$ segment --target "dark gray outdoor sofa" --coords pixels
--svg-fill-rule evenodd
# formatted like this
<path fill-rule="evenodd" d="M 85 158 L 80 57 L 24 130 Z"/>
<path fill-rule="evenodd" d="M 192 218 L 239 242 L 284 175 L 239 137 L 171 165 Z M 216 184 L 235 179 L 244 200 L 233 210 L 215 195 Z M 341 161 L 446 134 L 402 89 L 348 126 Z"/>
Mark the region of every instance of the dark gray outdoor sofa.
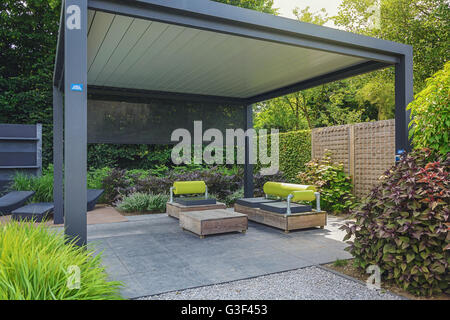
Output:
<path fill-rule="evenodd" d="M 87 192 L 87 211 L 93 211 L 98 200 L 104 192 L 104 190 L 102 189 L 88 189 Z"/>
<path fill-rule="evenodd" d="M 53 212 L 54 208 L 54 203 L 32 203 L 25 206 L 19 208 L 11 212 L 12 219 L 20 221 L 24 220 L 27 221 L 33 220 L 36 222 L 40 222 L 46 218 L 49 214 Z"/>
<path fill-rule="evenodd" d="M 36 193 L 33 191 L 13 191 L 1 197 L 0 198 L 0 216 L 3 215 L 9 214 L 16 209 L 21 207 Z"/>
<path fill-rule="evenodd" d="M 30 220 L 32 219 L 37 222 L 41 221 L 51 213 L 54 211 L 54 203 L 32 203 L 24 206 L 28 199 L 36 193 L 32 191 L 13 191 L 0 198 L 0 215 L 11 213 L 14 220 Z M 87 189 L 87 211 L 93 211 L 98 200 L 105 190 L 102 189 Z"/>

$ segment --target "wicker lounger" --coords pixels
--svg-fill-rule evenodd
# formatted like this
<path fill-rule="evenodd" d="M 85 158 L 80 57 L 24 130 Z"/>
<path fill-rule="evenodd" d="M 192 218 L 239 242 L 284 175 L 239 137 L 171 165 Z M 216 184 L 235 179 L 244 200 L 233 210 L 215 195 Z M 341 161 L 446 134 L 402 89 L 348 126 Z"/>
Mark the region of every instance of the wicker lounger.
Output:
<path fill-rule="evenodd" d="M 35 193 L 34 191 L 12 191 L 14 192 L 9 192 L 9 193 L 0 198 L 0 216 L 2 215 L 9 214 L 14 210 L 23 206 Z"/>
<path fill-rule="evenodd" d="M 210 210 L 217 209 L 226 209 L 226 205 L 216 201 L 216 199 L 209 197 L 207 187 L 204 181 L 176 181 L 170 189 L 170 199 L 166 206 L 167 215 L 178 219 L 181 212 Z M 196 194 L 204 194 L 204 196 L 191 196 Z M 174 196 L 178 194 L 178 198 Z"/>
<path fill-rule="evenodd" d="M 320 210 L 320 195 L 315 190 L 314 186 L 308 186 L 270 182 L 267 182 L 264 186 L 264 190 L 266 198 L 246 198 L 237 200 L 234 207 L 236 212 L 247 214 L 249 220 L 281 229 L 287 232 L 295 230 L 313 227 L 318 227 L 323 228 L 326 224 L 327 219 L 326 212 Z M 307 201 L 311 201 L 315 199 L 317 207 L 314 211 L 311 206 L 300 204 L 294 202 Z M 278 197 L 286 200 L 280 201 L 266 199 L 267 195 Z"/>

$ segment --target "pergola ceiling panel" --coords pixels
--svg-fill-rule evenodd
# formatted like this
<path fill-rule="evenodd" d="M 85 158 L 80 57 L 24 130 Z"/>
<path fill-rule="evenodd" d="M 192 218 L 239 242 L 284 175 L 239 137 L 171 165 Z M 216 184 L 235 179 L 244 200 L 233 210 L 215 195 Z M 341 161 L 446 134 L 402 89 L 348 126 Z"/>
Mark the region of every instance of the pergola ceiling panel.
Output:
<path fill-rule="evenodd" d="M 360 58 L 265 41 L 156 22 L 102 12 L 89 10 L 88 55 L 88 85 L 207 95 L 247 98 L 305 80 L 368 61 Z"/>

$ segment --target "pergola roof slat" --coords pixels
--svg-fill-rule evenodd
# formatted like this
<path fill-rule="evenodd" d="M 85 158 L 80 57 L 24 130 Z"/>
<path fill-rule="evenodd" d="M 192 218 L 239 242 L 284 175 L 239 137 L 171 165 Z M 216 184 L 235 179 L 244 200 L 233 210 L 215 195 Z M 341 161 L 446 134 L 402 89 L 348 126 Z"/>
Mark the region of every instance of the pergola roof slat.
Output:
<path fill-rule="evenodd" d="M 358 64 L 367 60 L 350 56 L 249 38 L 226 34 L 219 34 L 204 30 L 157 22 L 153 22 L 142 37 L 131 36 L 127 31 L 134 22 L 141 22 L 142 26 L 144 20 L 110 13 L 100 12 L 95 15 L 88 37 L 88 85 L 117 87 L 135 89 L 230 97 L 246 99 L 301 81 Z M 116 51 L 122 59 L 109 59 Z M 102 70 L 110 70 L 107 77 L 101 76 Z M 134 43 L 131 50 L 121 43 Z M 198 55 L 202 56 L 201 60 L 194 58 Z M 124 40 L 129 36 L 133 40 Z M 181 69 L 181 74 L 175 66 Z"/>

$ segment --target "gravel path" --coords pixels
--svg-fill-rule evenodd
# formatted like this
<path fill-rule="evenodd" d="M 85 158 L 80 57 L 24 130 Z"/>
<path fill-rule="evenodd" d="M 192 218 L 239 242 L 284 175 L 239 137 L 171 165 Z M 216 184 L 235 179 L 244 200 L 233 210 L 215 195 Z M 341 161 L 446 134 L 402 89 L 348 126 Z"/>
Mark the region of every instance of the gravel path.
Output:
<path fill-rule="evenodd" d="M 331 300 L 335 299 L 354 300 L 397 300 L 402 298 L 392 294 L 369 289 L 365 286 L 357 282 L 345 278 L 317 267 L 308 267 L 292 271 L 268 275 L 250 279 L 221 284 L 202 287 L 141 298 L 148 300 L 178 300 L 191 299 L 195 300 L 210 299 L 216 299 L 220 300 L 231 299 L 249 299 L 254 300 L 284 299 Z"/>

